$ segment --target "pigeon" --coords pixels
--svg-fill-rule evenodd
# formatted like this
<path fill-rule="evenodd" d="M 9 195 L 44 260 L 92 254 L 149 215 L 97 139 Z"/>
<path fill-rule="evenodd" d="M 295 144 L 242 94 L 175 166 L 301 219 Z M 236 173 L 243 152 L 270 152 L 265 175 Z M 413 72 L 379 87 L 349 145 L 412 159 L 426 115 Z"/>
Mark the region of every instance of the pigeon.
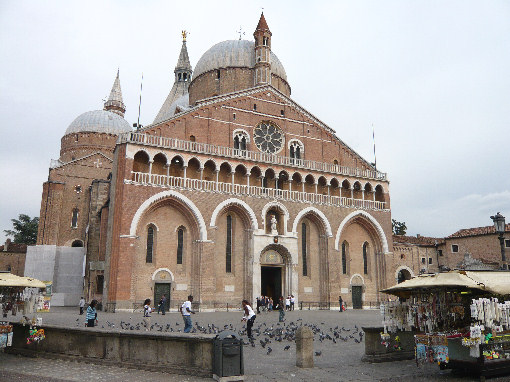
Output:
<path fill-rule="evenodd" d="M 263 348 L 265 348 L 266 344 L 266 342 L 262 340 L 260 340 L 260 343 Z"/>
<path fill-rule="evenodd" d="M 272 352 L 272 348 L 270 347 L 268 347 L 267 351 L 267 355 L 268 355 Z"/>
<path fill-rule="evenodd" d="M 322 352 L 320 351 L 316 351 L 315 354 L 315 356 L 321 356 Z"/>
<path fill-rule="evenodd" d="M 290 345 L 288 345 L 284 347 L 285 352 L 286 351 L 290 349 Z"/>

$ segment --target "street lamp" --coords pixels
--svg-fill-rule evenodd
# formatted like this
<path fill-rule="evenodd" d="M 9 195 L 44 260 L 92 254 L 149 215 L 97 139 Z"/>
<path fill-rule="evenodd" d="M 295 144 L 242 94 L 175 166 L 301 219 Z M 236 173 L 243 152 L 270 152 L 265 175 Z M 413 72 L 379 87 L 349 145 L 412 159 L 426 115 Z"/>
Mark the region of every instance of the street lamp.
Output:
<path fill-rule="evenodd" d="M 503 265 L 503 269 L 506 269 L 506 265 L 504 264 L 506 260 L 505 255 L 504 239 L 505 227 L 505 217 L 503 216 L 498 212 L 495 216 L 490 216 L 494 223 L 495 229 L 495 230 L 498 235 L 498 236 L 500 243 L 501 249 L 501 253 Z"/>

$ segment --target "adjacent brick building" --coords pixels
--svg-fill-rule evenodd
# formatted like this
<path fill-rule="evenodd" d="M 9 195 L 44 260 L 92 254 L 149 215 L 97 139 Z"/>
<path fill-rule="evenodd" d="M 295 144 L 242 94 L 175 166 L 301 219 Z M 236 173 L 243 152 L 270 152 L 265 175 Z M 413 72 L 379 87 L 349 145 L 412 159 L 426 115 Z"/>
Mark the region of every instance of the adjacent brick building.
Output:
<path fill-rule="evenodd" d="M 81 282 L 87 298 L 97 298 L 125 309 L 148 297 L 157 300 L 164 292 L 174 307 L 192 293 L 203 308 L 217 308 L 261 295 L 277 296 L 292 294 L 299 300 L 335 304 L 340 293 L 350 306 L 360 307 L 379 300 L 379 290 L 394 283 L 395 267 L 399 264 L 391 257 L 392 244 L 389 182 L 386 175 L 360 156 L 336 135 L 335 131 L 290 98 L 291 87 L 283 65 L 271 49 L 272 34 L 262 14 L 254 34 L 254 41 L 236 40 L 219 42 L 204 53 L 193 70 L 188 56 L 185 36 L 174 73 L 175 82 L 152 125 L 133 131 L 123 117 L 125 111 L 118 74 L 104 110 L 84 113 L 73 122 L 63 137 L 60 159 L 52 163 L 48 182 L 44 183 L 37 251 L 53 260 L 54 270 L 74 266 L 71 276 L 62 279 L 57 291 L 64 294 L 64 304 L 70 303 L 79 297 L 80 259 L 86 259 Z"/>
<path fill-rule="evenodd" d="M 12 243 L 10 239 L 7 239 L 4 245 L 0 246 L 0 271 L 9 272 L 16 275 L 20 276 L 24 275 L 25 264 L 25 260 L 27 249 L 27 244 L 22 244 Z"/>

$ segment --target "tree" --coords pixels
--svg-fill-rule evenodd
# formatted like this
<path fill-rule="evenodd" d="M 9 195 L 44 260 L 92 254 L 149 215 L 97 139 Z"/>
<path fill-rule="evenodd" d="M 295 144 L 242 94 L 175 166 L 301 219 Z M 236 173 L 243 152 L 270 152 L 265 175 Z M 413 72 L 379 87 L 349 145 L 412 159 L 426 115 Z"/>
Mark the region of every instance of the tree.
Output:
<path fill-rule="evenodd" d="M 27 214 L 20 214 L 18 219 L 11 219 L 13 226 L 13 230 L 3 230 L 8 236 L 12 236 L 14 239 L 13 243 L 31 244 L 35 244 L 37 239 L 38 227 L 39 221 L 39 217 L 30 218 Z"/>
<path fill-rule="evenodd" d="M 394 219 L 392 219 L 392 226 L 393 234 L 398 235 L 405 235 L 406 233 L 407 227 L 405 223 L 406 222 L 399 222 Z"/>

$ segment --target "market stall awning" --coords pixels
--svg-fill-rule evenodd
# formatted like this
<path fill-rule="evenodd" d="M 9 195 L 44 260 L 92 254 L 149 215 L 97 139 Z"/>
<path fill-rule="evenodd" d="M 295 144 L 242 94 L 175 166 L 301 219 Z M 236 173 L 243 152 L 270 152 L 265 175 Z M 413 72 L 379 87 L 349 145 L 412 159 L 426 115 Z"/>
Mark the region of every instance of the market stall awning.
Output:
<path fill-rule="evenodd" d="M 23 287 L 42 288 L 46 288 L 46 284 L 39 280 L 34 278 L 18 276 L 10 273 L 0 273 L 0 287 Z"/>
<path fill-rule="evenodd" d="M 448 288 L 463 290 L 478 290 L 500 295 L 510 294 L 510 272 L 484 271 L 453 271 L 441 273 L 420 275 L 411 279 L 381 291 L 382 292 L 402 297 L 408 296 L 411 291 L 427 290 L 431 291 L 435 289 Z"/>

